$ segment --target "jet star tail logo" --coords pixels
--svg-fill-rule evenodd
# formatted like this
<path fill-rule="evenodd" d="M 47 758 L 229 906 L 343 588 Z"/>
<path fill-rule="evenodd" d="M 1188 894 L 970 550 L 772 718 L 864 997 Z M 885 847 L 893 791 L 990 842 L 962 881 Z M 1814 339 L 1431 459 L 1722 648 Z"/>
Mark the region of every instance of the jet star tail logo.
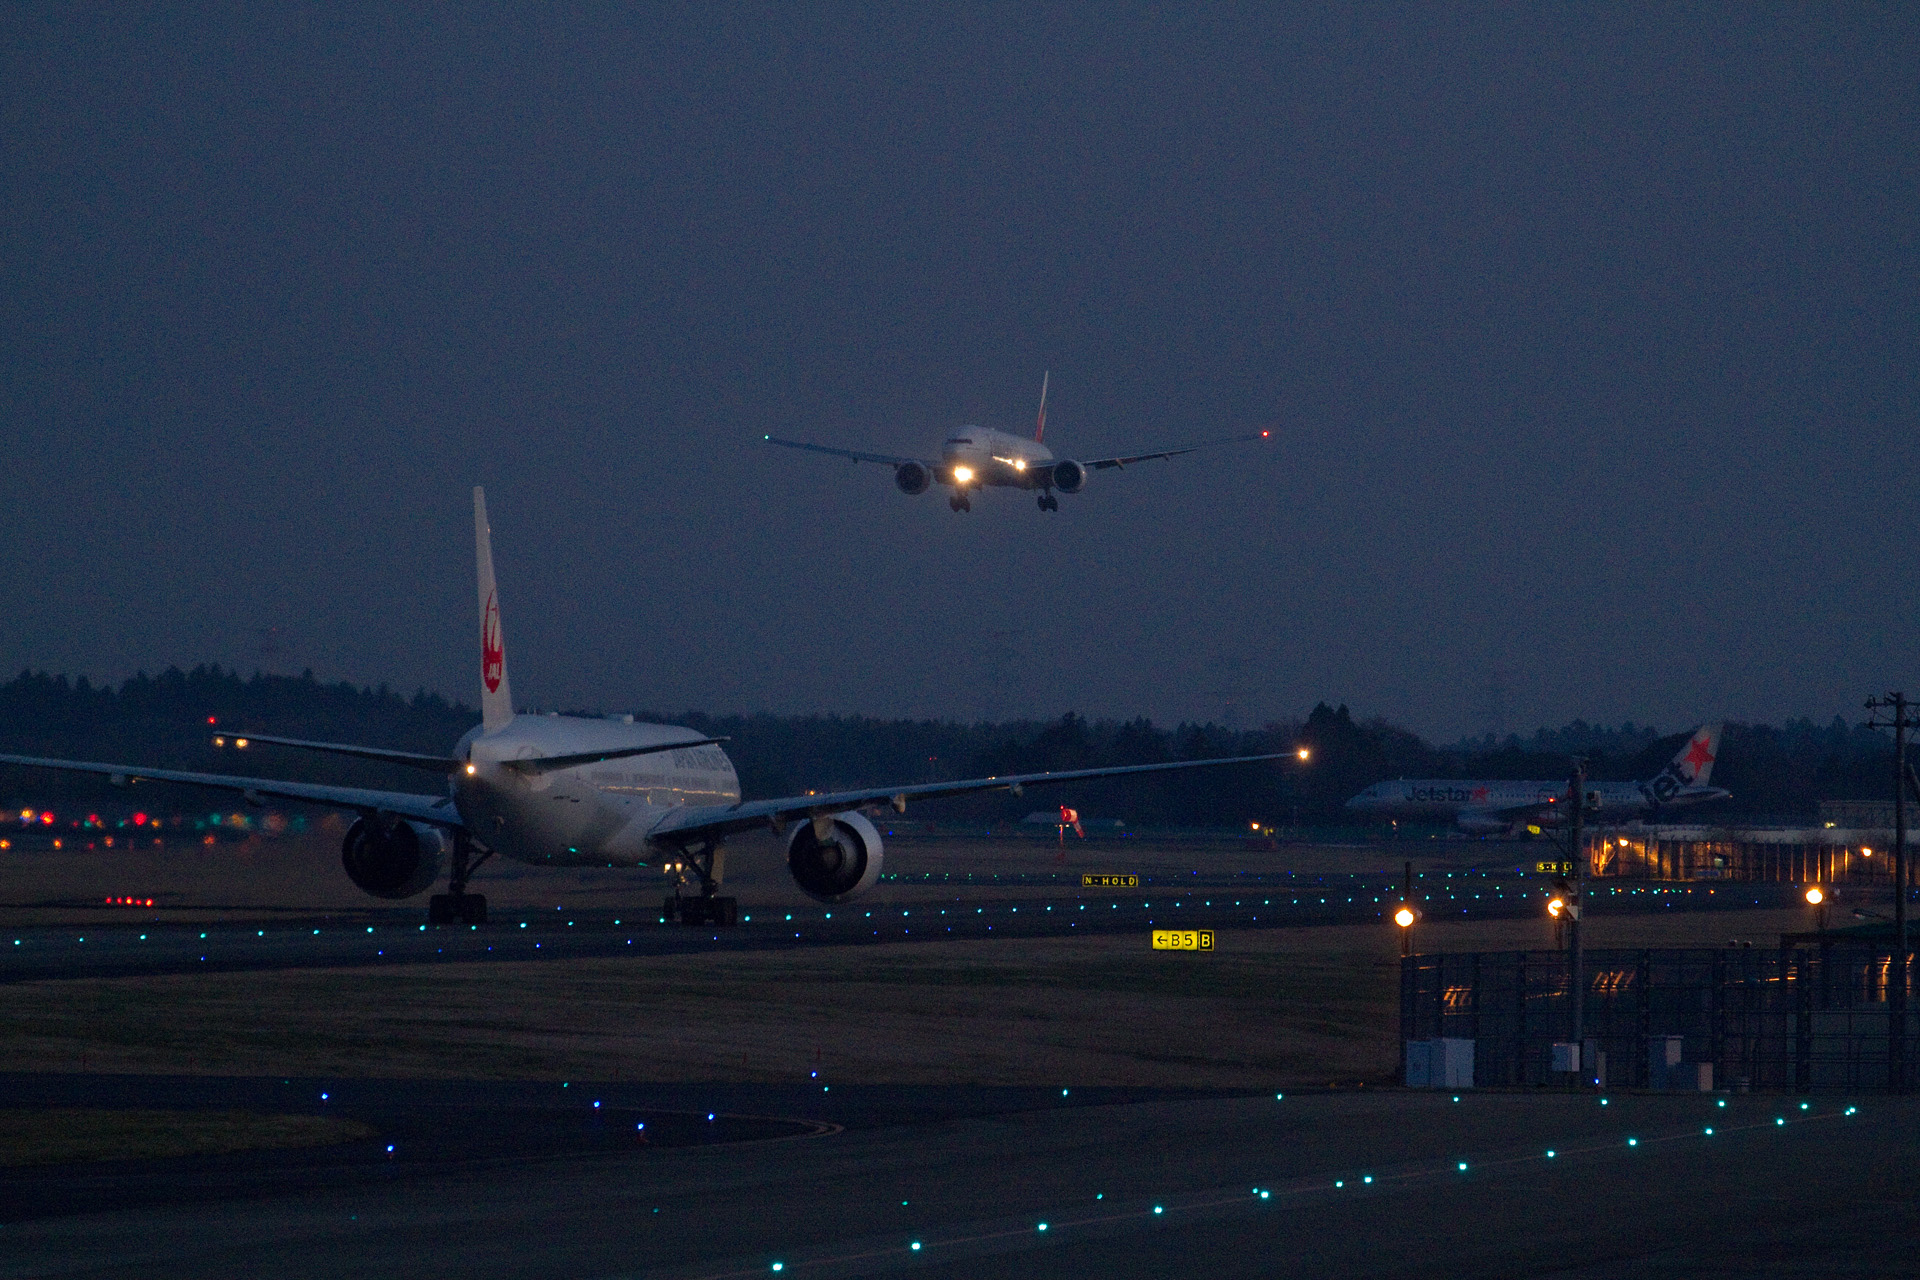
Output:
<path fill-rule="evenodd" d="M 1714 762 L 1716 758 L 1710 749 L 1707 734 L 1702 734 L 1695 737 L 1691 742 L 1688 750 L 1683 759 L 1691 776 L 1697 777 L 1704 768 Z"/>
<path fill-rule="evenodd" d="M 496 594 L 490 592 L 483 615 L 482 654 L 483 658 L 483 684 L 489 693 L 498 691 L 503 676 L 504 658 Z"/>

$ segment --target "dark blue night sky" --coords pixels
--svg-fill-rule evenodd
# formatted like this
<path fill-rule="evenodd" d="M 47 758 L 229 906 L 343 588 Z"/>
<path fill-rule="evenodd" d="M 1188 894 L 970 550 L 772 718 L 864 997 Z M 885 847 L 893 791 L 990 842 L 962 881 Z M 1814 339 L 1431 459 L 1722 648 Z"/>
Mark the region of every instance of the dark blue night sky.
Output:
<path fill-rule="evenodd" d="M 1920 22 L 1903 6 L 1247 7 L 725 8 L 554 11 L 547 7 L 220 8 L 11 6 L 0 20 L 0 453 L 7 479 L 0 570 L 0 664 L 106 677 L 207 661 L 475 695 L 478 657 L 468 489 L 488 486 L 515 693 L 533 705 L 1011 717 L 1293 718 L 1324 697 L 1437 736 L 1557 722 L 1851 715 L 1869 692 L 1917 684 L 1915 475 L 1920 456 Z M 763 432 L 918 454 L 963 422 L 1027 426 L 1050 369 L 1049 445 L 1085 457 L 1269 427 L 1275 441 L 1100 474 L 1054 516 L 1005 491 L 956 516 L 937 493 L 907 499 L 884 470 L 767 448 Z"/>

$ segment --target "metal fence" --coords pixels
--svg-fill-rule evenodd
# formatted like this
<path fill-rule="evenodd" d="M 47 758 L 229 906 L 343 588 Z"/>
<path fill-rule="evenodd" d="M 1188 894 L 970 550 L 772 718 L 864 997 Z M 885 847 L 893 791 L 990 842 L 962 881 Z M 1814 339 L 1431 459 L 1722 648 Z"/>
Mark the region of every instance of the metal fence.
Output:
<path fill-rule="evenodd" d="M 1642 1089 L 1662 1083 L 1648 1046 L 1681 1036 L 1683 1063 L 1711 1063 L 1714 1088 L 1836 1092 L 1910 1090 L 1920 1083 L 1920 1019 L 1907 1013 L 1919 974 L 1910 958 L 1903 984 L 1893 954 L 1886 948 L 1832 945 L 1792 948 L 1587 950 L 1584 1024 L 1589 1070 L 1604 1053 L 1606 1085 Z M 1552 1045 L 1571 1040 L 1570 963 L 1565 951 L 1415 954 L 1402 960 L 1401 1043 L 1458 1037 L 1474 1041 L 1474 1084 L 1480 1087 L 1567 1084 L 1570 1076 L 1552 1071 Z"/>

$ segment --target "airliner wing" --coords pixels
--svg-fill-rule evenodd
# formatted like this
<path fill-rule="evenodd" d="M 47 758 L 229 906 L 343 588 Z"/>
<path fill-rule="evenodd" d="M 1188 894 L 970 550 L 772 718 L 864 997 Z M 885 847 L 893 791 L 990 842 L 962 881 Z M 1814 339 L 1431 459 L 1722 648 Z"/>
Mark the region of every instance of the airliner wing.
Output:
<path fill-rule="evenodd" d="M 333 743 L 245 733 L 229 733 L 216 740 L 216 745 L 226 738 L 232 738 L 236 746 L 246 743 L 262 743 L 377 760 L 448 774 L 457 773 L 466 763 L 456 759 L 349 744 Z M 721 737 L 681 740 L 636 747 L 622 747 L 558 756 L 505 760 L 501 764 L 520 773 L 544 773 L 603 761 L 722 743 L 730 739 Z"/>
<path fill-rule="evenodd" d="M 214 740 L 217 747 L 230 738 L 235 746 L 254 743 L 270 744 L 376 760 L 447 774 L 457 772 L 464 762 L 450 758 L 351 744 L 325 742 L 240 732 L 223 732 Z"/>
<path fill-rule="evenodd" d="M 868 462 L 896 466 L 912 463 L 918 463 L 931 469 L 937 468 L 938 464 L 927 460 L 863 452 L 779 439 L 769 435 L 762 438 L 768 442 L 784 447 L 816 452 L 850 459 L 856 462 Z"/>
<path fill-rule="evenodd" d="M 1119 468 L 1147 460 L 1166 459 L 1212 446 L 1261 440 L 1269 437 L 1267 430 L 1255 433 L 1195 443 L 1169 449 L 1124 456 L 1084 461 L 1080 464 L 1091 470 Z"/>
<path fill-rule="evenodd" d="M 238 792 L 252 802 L 266 796 L 368 812 L 382 812 L 441 827 L 458 828 L 464 826 L 450 798 L 329 785 L 89 762 L 0 754 L 0 764 L 100 774 L 121 785 L 148 780 Z"/>
<path fill-rule="evenodd" d="M 999 790 L 1019 790 L 1032 785 L 1195 768 L 1261 762 L 1289 757 L 1287 752 L 1261 755 L 994 777 L 951 782 L 888 787 L 744 802 L 725 806 L 686 806 L 670 811 L 649 833 L 652 838 L 678 843 L 850 810 L 871 803 L 890 802 L 903 811 L 907 798 L 928 799 Z"/>

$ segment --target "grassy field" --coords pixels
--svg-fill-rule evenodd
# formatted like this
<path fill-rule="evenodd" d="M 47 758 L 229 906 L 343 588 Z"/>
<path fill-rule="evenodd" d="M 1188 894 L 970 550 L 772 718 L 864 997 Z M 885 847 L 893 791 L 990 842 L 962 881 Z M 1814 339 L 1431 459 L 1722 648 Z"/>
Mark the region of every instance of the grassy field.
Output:
<path fill-rule="evenodd" d="M 0 1057 L 12 1070 L 683 1081 L 824 1079 L 851 1082 L 1267 1087 L 1390 1081 L 1396 1069 L 1398 939 L 1389 925 L 1226 931 L 1215 954 L 1151 953 L 1143 936 L 906 943 L 725 955 L 41 981 L 0 986 Z M 1738 935 L 1766 945 L 1800 913 L 1754 911 L 1611 917 L 1590 925 L 1593 946 L 1719 946 Z M 1423 926 L 1423 950 L 1503 949 L 1547 946 L 1546 926 L 1525 920 Z"/>

